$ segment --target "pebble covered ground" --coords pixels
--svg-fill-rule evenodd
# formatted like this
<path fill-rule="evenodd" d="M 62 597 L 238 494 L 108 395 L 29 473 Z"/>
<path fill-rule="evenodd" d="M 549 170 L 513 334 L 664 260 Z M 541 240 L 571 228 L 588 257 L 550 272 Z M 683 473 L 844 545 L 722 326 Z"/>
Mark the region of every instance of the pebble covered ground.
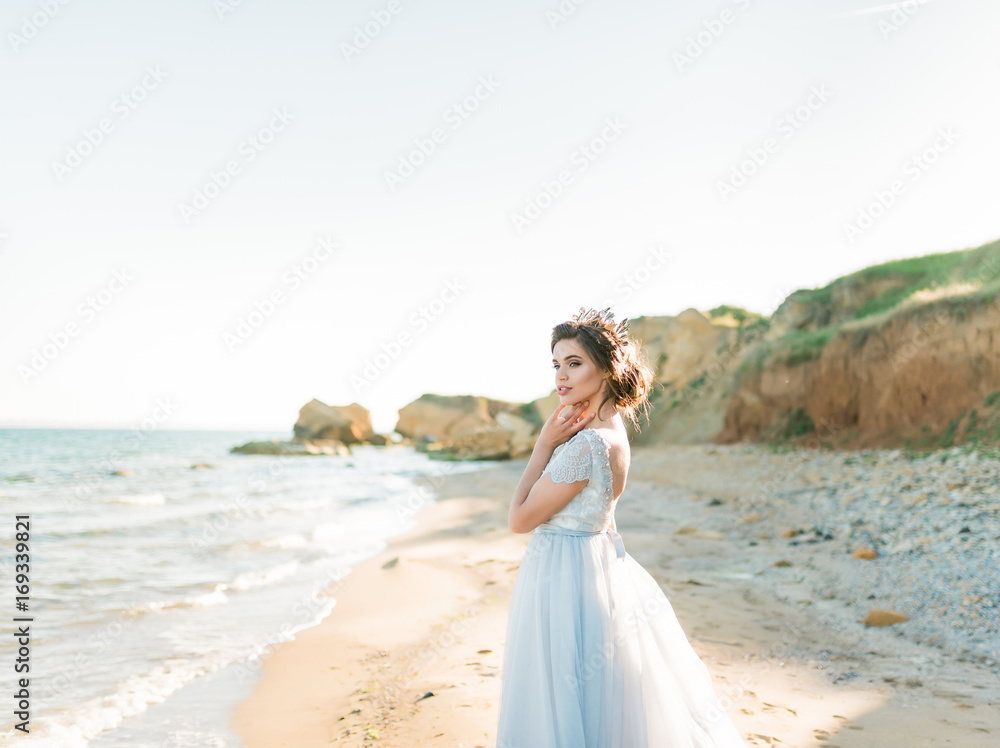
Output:
<path fill-rule="evenodd" d="M 732 539 L 745 549 L 736 563 L 743 572 L 764 579 L 781 598 L 808 602 L 829 623 L 847 631 L 875 631 L 861 622 L 873 608 L 905 614 L 907 621 L 880 627 L 878 636 L 898 637 L 937 648 L 956 658 L 992 668 L 1000 667 L 1000 459 L 961 446 L 920 456 L 900 450 L 841 451 L 801 448 L 780 451 L 758 444 L 676 446 L 654 451 L 633 450 L 630 484 L 656 479 L 666 515 L 682 523 L 674 532 Z M 872 549 L 869 559 L 855 558 L 857 549 Z M 700 512 L 677 511 L 680 506 L 701 506 Z"/>

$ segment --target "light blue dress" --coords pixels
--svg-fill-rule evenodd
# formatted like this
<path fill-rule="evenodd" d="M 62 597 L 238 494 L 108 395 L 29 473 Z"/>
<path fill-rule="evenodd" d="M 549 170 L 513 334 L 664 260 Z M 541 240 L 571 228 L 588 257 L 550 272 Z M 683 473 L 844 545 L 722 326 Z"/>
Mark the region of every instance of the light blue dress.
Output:
<path fill-rule="evenodd" d="M 514 582 L 507 627 L 496 748 L 742 748 L 746 746 L 715 693 L 708 669 L 692 648 L 658 582 L 625 550 L 621 536 L 611 528 L 615 505 L 608 443 L 598 431 L 587 427 L 555 449 L 542 474 L 549 473 L 554 482 L 590 481 L 566 507 L 534 529 Z"/>

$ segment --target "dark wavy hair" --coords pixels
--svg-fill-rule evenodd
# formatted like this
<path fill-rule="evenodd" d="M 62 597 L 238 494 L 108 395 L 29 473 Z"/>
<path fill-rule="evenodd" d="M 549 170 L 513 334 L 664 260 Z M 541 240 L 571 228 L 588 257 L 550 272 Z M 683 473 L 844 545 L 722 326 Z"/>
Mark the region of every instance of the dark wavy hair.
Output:
<path fill-rule="evenodd" d="M 654 379 L 654 372 L 645 362 L 641 344 L 629 338 L 627 332 L 627 317 L 616 325 L 610 307 L 598 311 L 581 307 L 579 312 L 569 321 L 558 324 L 553 328 L 551 342 L 552 352 L 558 342 L 565 339 L 576 339 L 603 374 L 608 374 L 608 393 L 597 408 L 598 414 L 607 402 L 613 401 L 625 419 L 632 423 L 636 431 L 641 431 L 635 415 L 638 411 L 648 420 L 649 398 Z"/>

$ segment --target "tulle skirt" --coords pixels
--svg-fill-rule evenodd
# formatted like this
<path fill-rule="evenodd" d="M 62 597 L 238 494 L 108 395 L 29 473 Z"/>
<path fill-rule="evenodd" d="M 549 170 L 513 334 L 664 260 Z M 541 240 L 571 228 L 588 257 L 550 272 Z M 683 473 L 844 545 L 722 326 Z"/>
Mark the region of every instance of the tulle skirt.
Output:
<path fill-rule="evenodd" d="M 717 698 L 708 669 L 690 645 L 667 598 L 651 575 L 625 551 L 621 536 L 615 531 L 592 533 L 541 524 L 530 539 L 515 580 L 507 625 L 496 748 L 745 748 L 745 744 Z"/>

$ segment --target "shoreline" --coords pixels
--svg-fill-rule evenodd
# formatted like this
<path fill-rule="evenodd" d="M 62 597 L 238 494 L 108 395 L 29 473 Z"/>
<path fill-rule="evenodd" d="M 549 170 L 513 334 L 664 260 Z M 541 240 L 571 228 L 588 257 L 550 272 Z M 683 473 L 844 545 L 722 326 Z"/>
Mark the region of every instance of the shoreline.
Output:
<path fill-rule="evenodd" d="M 766 473 L 771 456 L 759 448 L 706 446 L 635 448 L 628 486 L 614 514 L 627 551 L 659 582 L 694 648 L 710 670 L 719 698 L 748 745 L 897 747 L 900 722 L 927 745 L 978 746 L 1000 732 L 1000 716 L 993 700 L 998 676 L 977 665 L 902 639 L 892 628 L 845 630 L 809 599 L 811 587 L 819 587 L 823 570 L 805 572 L 799 598 L 753 555 L 772 551 L 748 547 L 739 524 L 741 475 L 732 477 L 733 497 L 719 491 L 720 467 L 754 459 Z M 437 499 L 418 511 L 412 529 L 387 539 L 386 550 L 363 561 L 326 593 L 337 599 L 331 614 L 318 625 L 270 648 L 252 694 L 232 711 L 230 727 L 251 748 L 334 746 L 494 746 L 499 704 L 501 668 L 509 599 L 517 569 L 531 534 L 512 534 L 506 527 L 508 503 L 527 460 L 516 460 L 475 472 L 447 475 L 436 488 Z M 702 494 L 715 494 L 713 509 Z"/>
<path fill-rule="evenodd" d="M 485 745 L 489 735 L 478 727 L 497 699 L 489 697 L 494 683 L 498 686 L 502 650 L 496 646 L 504 637 L 509 586 L 503 583 L 510 566 L 518 564 L 527 537 L 519 548 L 518 537 L 497 528 L 499 503 L 485 497 L 440 496 L 416 513 L 414 528 L 387 539 L 384 551 L 355 565 L 346 577 L 323 591 L 337 600 L 330 615 L 317 626 L 299 632 L 294 640 L 276 644 L 264 659 L 261 675 L 249 698 L 234 709 L 230 726 L 250 748 L 268 746 L 357 745 L 363 738 L 377 745 L 389 729 L 422 734 L 422 725 L 437 732 L 437 712 L 448 713 L 448 727 Z M 473 482 L 481 472 L 447 475 L 443 484 Z M 457 683 L 441 672 L 458 667 L 463 676 Z M 506 510 L 503 506 L 502 528 L 506 531 Z M 413 745 L 437 745 L 420 739 Z M 430 691 L 434 696 L 415 701 Z M 474 645 L 481 640 L 491 646 Z"/>

